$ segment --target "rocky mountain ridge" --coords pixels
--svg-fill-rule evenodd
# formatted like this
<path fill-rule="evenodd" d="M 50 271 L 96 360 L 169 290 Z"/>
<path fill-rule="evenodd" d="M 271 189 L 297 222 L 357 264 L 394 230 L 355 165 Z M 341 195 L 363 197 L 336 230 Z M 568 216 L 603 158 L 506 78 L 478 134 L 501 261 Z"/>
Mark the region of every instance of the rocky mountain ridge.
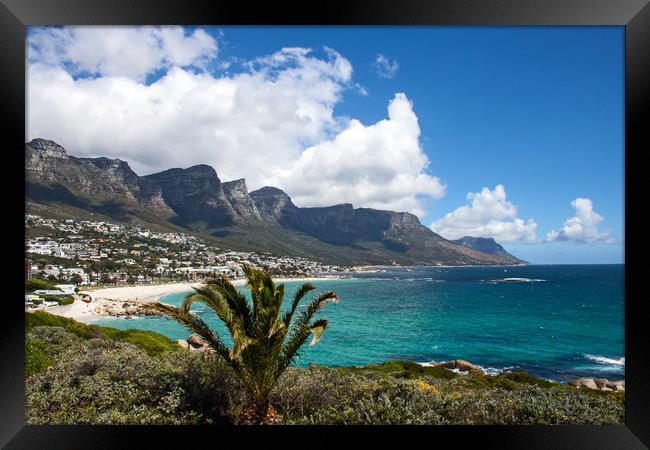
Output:
<path fill-rule="evenodd" d="M 35 138 L 25 145 L 26 183 L 26 198 L 38 205 L 66 205 L 97 212 L 122 220 L 137 218 L 146 222 L 166 223 L 209 236 L 223 247 L 267 251 L 294 256 L 307 256 L 340 264 L 446 264 L 516 264 L 520 261 L 507 253 L 493 254 L 446 240 L 421 224 L 416 216 L 405 212 L 384 211 L 368 208 L 355 208 L 350 203 L 325 207 L 305 208 L 296 206 L 284 191 L 268 186 L 249 192 L 244 179 L 222 182 L 214 168 L 203 164 L 184 169 L 175 168 L 139 177 L 124 160 L 105 158 L 79 158 L 69 155 L 63 147 L 52 141 Z"/>

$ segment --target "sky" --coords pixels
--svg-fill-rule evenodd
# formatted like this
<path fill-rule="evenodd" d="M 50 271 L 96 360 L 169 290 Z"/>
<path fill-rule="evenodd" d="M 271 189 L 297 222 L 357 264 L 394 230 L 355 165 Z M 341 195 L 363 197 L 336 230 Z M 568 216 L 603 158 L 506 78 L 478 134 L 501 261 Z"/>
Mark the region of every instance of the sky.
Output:
<path fill-rule="evenodd" d="M 269 184 L 284 189 L 298 206 L 326 206 L 339 203 L 413 213 L 432 230 L 451 240 L 467 235 L 494 238 L 513 254 L 532 263 L 622 263 L 624 256 L 624 27 L 244 27 L 30 27 L 27 40 L 27 139 L 39 137 L 55 140 L 76 156 L 104 156 L 123 159 L 140 175 L 203 163 L 213 166 L 223 181 L 245 177 L 250 191 Z"/>

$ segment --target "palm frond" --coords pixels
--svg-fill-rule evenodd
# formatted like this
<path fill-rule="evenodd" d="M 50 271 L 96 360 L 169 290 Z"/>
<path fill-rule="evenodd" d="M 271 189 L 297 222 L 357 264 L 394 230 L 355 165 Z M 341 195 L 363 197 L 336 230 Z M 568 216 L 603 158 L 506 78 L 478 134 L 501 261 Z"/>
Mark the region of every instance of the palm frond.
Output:
<path fill-rule="evenodd" d="M 255 399 L 267 399 L 283 371 L 291 364 L 308 337 L 312 336 L 310 345 L 316 344 L 328 327 L 328 321 L 324 319 L 312 320 L 317 313 L 330 301 L 338 302 L 336 294 L 330 291 L 319 295 L 309 303 L 297 314 L 301 300 L 316 287 L 310 283 L 303 284 L 294 295 L 289 309 L 284 314 L 280 313 L 285 291 L 285 284 L 275 285 L 269 273 L 243 265 L 252 302 L 224 277 L 212 279 L 187 296 L 180 307 L 156 303 L 151 304 L 152 308 L 175 320 L 192 332 L 197 334 L 233 369 L 243 383 L 248 393 Z M 232 349 L 228 348 L 217 333 L 210 329 L 202 319 L 191 313 L 191 306 L 198 302 L 203 303 L 213 311 L 226 327 L 232 338 L 233 344 Z"/>
<path fill-rule="evenodd" d="M 253 327 L 253 317 L 251 308 L 247 298 L 226 278 L 224 276 L 208 280 L 207 285 L 217 290 L 226 300 L 230 306 L 238 315 L 242 317 L 247 333 L 251 334 Z"/>
<path fill-rule="evenodd" d="M 317 288 L 311 283 L 303 283 L 300 287 L 296 292 L 293 299 L 290 309 L 284 314 L 282 320 L 287 328 L 289 327 L 292 318 L 294 313 L 300 302 L 305 295 L 310 292 Z"/>
<path fill-rule="evenodd" d="M 197 302 L 201 302 L 210 307 L 224 324 L 231 335 L 233 343 L 233 348 L 230 355 L 234 357 L 252 342 L 252 338 L 247 335 L 243 322 L 243 318 L 234 311 L 226 300 L 213 286 L 206 285 L 194 289 L 196 293 L 187 295 L 181 307 L 189 313 L 191 305 Z"/>
<path fill-rule="evenodd" d="M 320 339 L 325 330 L 328 326 L 328 319 L 320 319 L 311 324 L 310 331 L 313 336 L 311 341 L 309 345 L 312 346 L 316 344 Z"/>
<path fill-rule="evenodd" d="M 238 373 L 240 370 L 239 364 L 233 359 L 230 351 L 217 334 L 212 331 L 203 320 L 190 313 L 188 309 L 181 307 L 177 307 L 157 302 L 149 304 L 150 309 L 160 312 L 176 321 L 192 332 L 197 334 Z"/>
<path fill-rule="evenodd" d="M 298 350 L 304 343 L 307 338 L 312 332 L 312 326 L 316 326 L 317 337 L 315 342 L 317 342 L 328 323 L 325 323 L 322 331 L 319 327 L 324 325 L 319 321 L 314 322 L 314 325 L 309 324 L 313 316 L 330 301 L 338 301 L 336 294 L 331 291 L 321 294 L 307 305 L 306 310 L 301 312 L 298 316 L 297 320 L 291 326 L 288 332 L 289 336 L 283 348 L 283 367 L 289 366 L 295 357 Z"/>

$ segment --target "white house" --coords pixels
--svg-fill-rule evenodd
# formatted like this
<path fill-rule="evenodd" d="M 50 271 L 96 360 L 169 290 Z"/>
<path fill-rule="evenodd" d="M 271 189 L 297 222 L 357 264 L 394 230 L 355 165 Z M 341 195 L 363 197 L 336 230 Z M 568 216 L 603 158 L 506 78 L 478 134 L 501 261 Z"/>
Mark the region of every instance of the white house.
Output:
<path fill-rule="evenodd" d="M 55 285 L 55 287 L 61 290 L 64 294 L 69 295 L 74 294 L 76 286 L 73 284 L 66 285 L 64 284 L 58 284 L 60 285 Z"/>

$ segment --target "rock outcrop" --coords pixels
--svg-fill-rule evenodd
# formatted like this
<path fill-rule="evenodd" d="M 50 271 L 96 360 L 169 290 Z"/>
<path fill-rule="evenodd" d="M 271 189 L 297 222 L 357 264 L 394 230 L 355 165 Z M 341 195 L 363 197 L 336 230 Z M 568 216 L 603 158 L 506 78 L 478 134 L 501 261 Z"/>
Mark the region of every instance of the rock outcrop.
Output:
<path fill-rule="evenodd" d="M 280 189 L 274 187 L 266 186 L 250 193 L 250 197 L 258 210 L 260 215 L 266 222 L 277 223 L 293 215 L 297 209 L 287 194 Z"/>
<path fill-rule="evenodd" d="M 604 378 L 580 378 L 572 380 L 567 383 L 569 385 L 580 389 L 582 388 L 598 390 L 605 391 L 616 391 L 625 392 L 625 380 L 611 381 Z"/>
<path fill-rule="evenodd" d="M 213 349 L 197 334 L 192 334 L 185 340 L 179 339 L 177 342 L 180 346 L 189 350 L 192 351 L 213 352 Z"/>
<path fill-rule="evenodd" d="M 457 244 L 485 253 L 513 260 L 513 264 L 524 263 L 524 261 L 515 257 L 509 253 L 499 244 L 492 238 L 465 236 L 463 238 L 451 241 Z"/>
<path fill-rule="evenodd" d="M 103 315 L 115 317 L 124 317 L 129 318 L 133 316 L 159 316 L 163 314 L 155 310 L 151 309 L 147 303 L 143 303 L 139 301 L 122 301 L 107 299 L 101 299 L 93 309 L 93 313 L 97 315 Z"/>
<path fill-rule="evenodd" d="M 251 196 L 249 195 L 245 179 L 240 179 L 222 183 L 222 188 L 226 199 L 232 207 L 236 214 L 236 220 L 261 220 L 262 218 Z"/>
<path fill-rule="evenodd" d="M 481 375 L 485 375 L 485 372 L 473 364 L 467 361 L 460 359 L 459 359 L 449 361 L 445 362 L 437 362 L 429 363 L 428 366 L 433 367 L 438 367 L 453 370 L 458 370 L 459 372 L 476 374 Z"/>
<path fill-rule="evenodd" d="M 34 139 L 25 145 L 26 193 L 29 199 L 44 203 L 51 202 L 66 203 L 80 208 L 118 213 L 126 208 L 138 208 L 165 219 L 172 217 L 175 212 L 163 201 L 160 187 L 135 173 L 126 162 L 118 159 L 101 158 L 78 158 L 68 155 L 65 149 L 52 141 Z"/>
<path fill-rule="evenodd" d="M 215 227 L 232 225 L 235 221 L 236 212 L 225 196 L 221 182 L 213 168 L 207 165 L 198 165 L 185 169 L 176 168 L 149 175 L 143 178 L 154 182 L 160 187 L 164 201 L 171 207 L 176 214 L 174 222 L 180 225 L 193 225 L 204 222 L 206 227 Z"/>

